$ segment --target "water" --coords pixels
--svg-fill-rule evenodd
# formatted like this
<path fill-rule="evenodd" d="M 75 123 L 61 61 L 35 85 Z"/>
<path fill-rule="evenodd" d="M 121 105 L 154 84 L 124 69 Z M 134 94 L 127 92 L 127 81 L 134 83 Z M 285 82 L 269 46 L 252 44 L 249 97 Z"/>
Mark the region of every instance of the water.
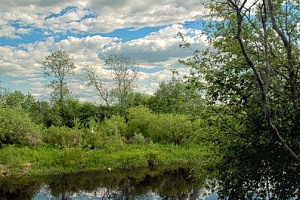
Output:
<path fill-rule="evenodd" d="M 204 188 L 206 180 L 196 178 L 190 173 L 190 169 L 172 169 L 142 169 L 131 171 L 125 171 L 121 172 L 115 171 L 108 171 L 104 173 L 85 173 L 47 176 L 43 177 L 36 177 L 13 179 L 12 178 L 0 181 L 0 199 L 7 200 L 52 200 L 85 200 L 83 199 L 97 200 L 101 199 L 106 200 L 114 199 L 123 200 L 129 200 L 133 199 L 142 200 L 182 200 L 186 199 L 193 200 L 212 200 L 217 199 L 216 193 L 211 193 Z"/>
<path fill-rule="evenodd" d="M 300 172 L 299 165 L 276 163 L 271 163 L 273 168 L 264 161 L 264 165 L 257 165 L 253 162 L 245 168 L 239 166 L 230 171 L 226 170 L 218 170 L 215 176 L 210 176 L 214 182 L 209 181 L 207 173 L 201 169 L 181 168 L 170 167 L 166 168 L 146 168 L 129 171 L 122 171 L 108 170 L 103 173 L 96 172 L 90 173 L 67 174 L 38 177 L 29 177 L 0 179 L 0 200 L 82 200 L 86 199 L 97 200 L 111 200 L 113 199 L 120 200 L 213 200 L 221 199 L 270 200 L 274 199 L 293 200 L 300 199 Z M 209 186 L 218 190 L 218 195 L 207 188 Z M 278 166 L 284 166 L 279 169 Z M 277 168 L 273 167 L 277 164 Z"/>

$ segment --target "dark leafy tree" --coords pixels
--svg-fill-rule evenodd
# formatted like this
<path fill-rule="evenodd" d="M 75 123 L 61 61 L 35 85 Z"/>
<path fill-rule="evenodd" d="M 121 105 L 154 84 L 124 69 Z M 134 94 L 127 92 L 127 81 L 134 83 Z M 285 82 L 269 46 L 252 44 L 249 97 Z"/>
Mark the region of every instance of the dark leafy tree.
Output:
<path fill-rule="evenodd" d="M 149 107 L 157 113 L 161 113 L 182 114 L 189 115 L 194 118 L 197 114 L 199 117 L 199 110 L 204 107 L 203 100 L 201 97 L 201 93 L 199 90 L 183 80 L 182 78 L 178 78 L 174 73 L 172 79 L 168 81 L 162 81 L 152 97 L 149 100 Z"/>
<path fill-rule="evenodd" d="M 211 10 L 212 16 L 223 19 L 207 24 L 205 32 L 210 46 L 204 51 L 194 50 L 194 56 L 187 60 L 181 62 L 191 67 L 190 81 L 198 87 L 206 90 L 206 99 L 211 105 L 212 110 L 216 112 L 216 118 L 212 123 L 217 126 L 219 131 L 211 132 L 211 136 L 218 141 L 216 146 L 221 159 L 217 165 L 219 190 L 220 194 L 235 199 L 253 198 L 254 194 L 259 199 L 289 199 L 298 195 L 299 181 L 300 132 L 299 125 L 299 55 L 299 31 L 296 27 L 299 21 L 299 1 L 282 0 L 278 1 L 265 0 L 255 1 L 237 0 L 224 0 L 218 1 L 212 0 L 207 4 Z M 184 43 L 181 47 L 190 48 L 190 44 Z M 178 35 L 184 40 L 181 34 Z"/>
<path fill-rule="evenodd" d="M 269 138 L 274 139 L 274 143 L 278 144 L 292 157 L 299 162 L 300 143 L 299 126 L 299 79 L 298 75 L 299 65 L 299 34 L 296 27 L 300 16 L 296 14 L 299 9 L 299 2 L 293 1 L 268 1 L 270 0 L 256 1 L 251 5 L 246 7 L 247 1 L 243 0 L 236 1 L 228 0 L 223 1 L 210 1 L 209 6 L 213 15 L 221 17 L 225 20 L 211 23 L 207 27 L 206 34 L 211 45 L 205 51 L 201 52 L 198 50 L 194 51 L 194 57 L 181 62 L 192 67 L 190 80 L 199 87 L 204 88 L 207 93 L 206 98 L 212 102 L 217 102 L 230 107 L 239 113 L 244 113 L 247 118 L 241 118 L 241 121 L 248 120 L 256 125 L 261 124 L 269 134 Z M 182 46 L 190 49 L 190 44 L 186 43 Z M 184 40 L 181 34 L 178 35 Z"/>

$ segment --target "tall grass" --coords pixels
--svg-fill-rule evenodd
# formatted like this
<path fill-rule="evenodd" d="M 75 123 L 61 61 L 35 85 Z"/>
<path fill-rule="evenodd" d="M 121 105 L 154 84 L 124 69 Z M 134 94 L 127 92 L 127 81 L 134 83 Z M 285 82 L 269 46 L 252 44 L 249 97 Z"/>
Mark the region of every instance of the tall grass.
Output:
<path fill-rule="evenodd" d="M 151 144 L 149 145 L 126 145 L 118 150 L 114 149 L 114 151 L 106 149 L 101 149 L 91 150 L 79 148 L 70 148 L 58 149 L 51 147 L 39 147 L 33 148 L 9 146 L 0 149 L 0 158 L 1 174 L 6 176 L 11 175 L 43 175 L 57 173 L 65 173 L 83 171 L 94 171 L 115 170 L 130 169 L 150 166 L 153 167 L 163 165 L 201 165 L 206 158 L 211 155 L 197 146 L 187 147 L 172 145 Z"/>

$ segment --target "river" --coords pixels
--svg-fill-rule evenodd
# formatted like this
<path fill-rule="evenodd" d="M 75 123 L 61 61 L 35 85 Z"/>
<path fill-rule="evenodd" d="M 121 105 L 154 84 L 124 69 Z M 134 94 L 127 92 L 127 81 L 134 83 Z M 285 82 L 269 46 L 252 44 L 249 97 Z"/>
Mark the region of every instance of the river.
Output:
<path fill-rule="evenodd" d="M 132 199 L 145 200 L 182 200 L 186 199 L 193 200 L 212 200 L 217 199 L 217 194 L 211 192 L 205 188 L 206 181 L 200 178 L 193 176 L 190 169 L 182 168 L 160 168 L 152 169 L 147 168 L 143 169 L 138 169 L 131 171 L 115 171 L 111 169 L 101 173 L 97 172 L 56 175 L 37 177 L 8 178 L 0 181 L 0 200 L 7 200 L 67 200 L 71 199 L 78 200 L 90 199 L 92 200 L 105 199 L 134 200 Z"/>

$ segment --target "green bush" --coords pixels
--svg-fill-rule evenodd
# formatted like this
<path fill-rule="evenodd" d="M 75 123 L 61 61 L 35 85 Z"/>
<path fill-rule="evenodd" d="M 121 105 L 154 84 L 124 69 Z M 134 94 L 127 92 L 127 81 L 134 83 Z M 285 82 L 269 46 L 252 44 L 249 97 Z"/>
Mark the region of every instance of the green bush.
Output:
<path fill-rule="evenodd" d="M 150 127 L 151 139 L 155 142 L 171 143 L 176 144 L 181 144 L 183 143 L 194 134 L 194 132 L 190 121 L 185 118 L 184 116 L 180 115 L 164 114 L 160 114 L 162 115 L 158 115 L 157 120 L 152 122 L 151 126 Z"/>
<path fill-rule="evenodd" d="M 141 144 L 146 144 L 146 140 L 144 136 L 140 133 L 137 133 L 133 136 L 132 141 L 134 144 L 138 144 L 143 145 Z"/>
<path fill-rule="evenodd" d="M 76 129 L 69 128 L 65 126 L 61 127 L 52 126 L 44 130 L 43 134 L 43 138 L 44 142 L 51 145 L 55 147 L 61 148 L 65 148 L 76 147 L 80 146 L 82 142 L 82 137 L 83 133 L 80 130 Z"/>
<path fill-rule="evenodd" d="M 122 118 L 117 116 L 113 116 L 112 118 L 104 120 L 102 124 L 98 123 L 94 120 L 90 120 L 88 124 L 89 129 L 88 127 L 84 129 L 83 142 L 83 147 L 91 149 L 101 149 L 112 150 L 120 148 L 124 145 L 121 134 L 124 134 L 126 127 L 125 120 Z"/>
<path fill-rule="evenodd" d="M 108 136 L 120 135 L 122 136 L 126 135 L 126 126 L 125 120 L 124 118 L 119 116 L 113 115 L 111 118 L 107 119 L 105 119 L 103 123 L 100 126 L 100 131 Z"/>
<path fill-rule="evenodd" d="M 5 108 L 0 106 L 0 145 L 5 144 L 12 144 L 31 145 L 35 145 L 41 143 L 41 139 L 40 135 L 39 128 L 36 124 L 34 124 L 28 114 L 21 110 L 12 108 Z"/>
<path fill-rule="evenodd" d="M 154 142 L 166 143 L 181 144 L 191 137 L 195 135 L 194 127 L 193 127 L 191 122 L 184 117 L 186 116 L 181 115 L 163 114 L 159 115 L 153 114 L 151 112 L 148 108 L 142 107 L 137 107 L 129 109 L 128 122 L 128 133 L 127 137 L 129 137 L 133 140 L 135 138 L 140 134 L 145 138 L 153 141 Z"/>
<path fill-rule="evenodd" d="M 127 138 L 131 138 L 135 136 L 137 134 L 142 134 L 145 138 L 149 138 L 151 133 L 149 132 L 150 130 L 150 126 L 152 125 L 153 121 L 156 121 L 156 115 L 152 114 L 150 110 L 149 109 L 145 107 L 140 106 L 138 107 L 130 108 L 129 110 L 128 119 L 128 123 Z"/>

